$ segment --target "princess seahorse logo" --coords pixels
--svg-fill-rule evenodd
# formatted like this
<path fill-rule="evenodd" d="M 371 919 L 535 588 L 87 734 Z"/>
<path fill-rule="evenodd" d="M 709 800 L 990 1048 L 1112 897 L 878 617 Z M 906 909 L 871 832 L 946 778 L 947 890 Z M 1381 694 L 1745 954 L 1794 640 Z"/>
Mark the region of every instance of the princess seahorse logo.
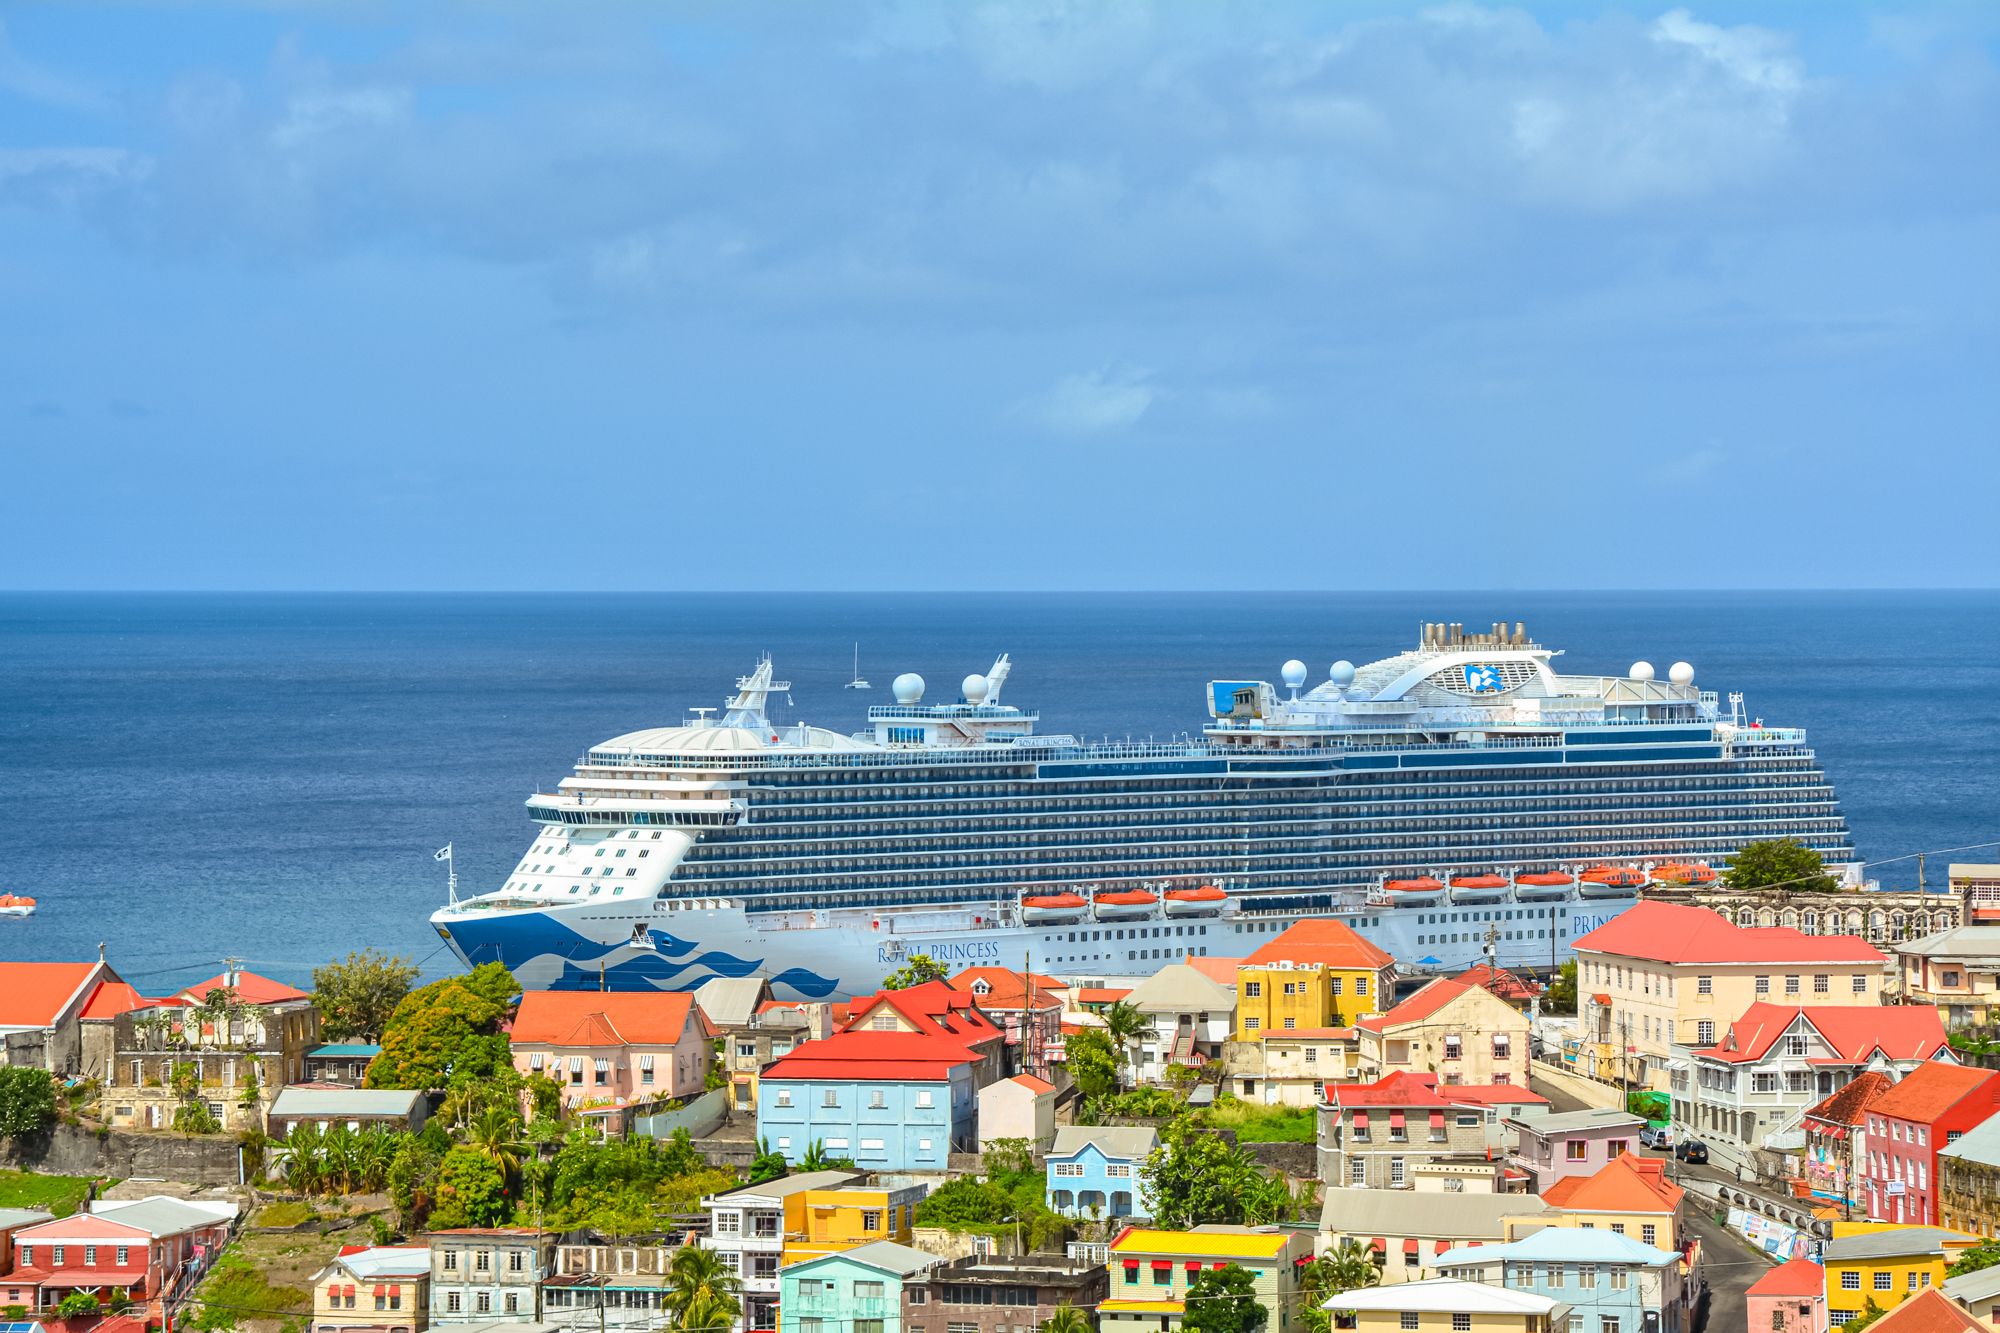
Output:
<path fill-rule="evenodd" d="M 1471 692 L 1477 693 L 1498 692 L 1504 687 L 1498 667 L 1491 664 L 1468 664 L 1464 669 L 1466 685 Z"/>

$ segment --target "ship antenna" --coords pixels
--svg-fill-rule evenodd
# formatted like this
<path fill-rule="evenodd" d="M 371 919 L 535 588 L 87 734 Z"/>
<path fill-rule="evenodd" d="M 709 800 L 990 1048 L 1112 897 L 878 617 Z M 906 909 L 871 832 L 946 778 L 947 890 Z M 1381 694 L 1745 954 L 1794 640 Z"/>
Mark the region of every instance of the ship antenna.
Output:
<path fill-rule="evenodd" d="M 455 906 L 457 902 L 456 889 L 456 873 L 453 852 L 453 844 L 449 842 L 434 854 L 434 860 L 446 863 L 448 874 L 448 901 Z"/>

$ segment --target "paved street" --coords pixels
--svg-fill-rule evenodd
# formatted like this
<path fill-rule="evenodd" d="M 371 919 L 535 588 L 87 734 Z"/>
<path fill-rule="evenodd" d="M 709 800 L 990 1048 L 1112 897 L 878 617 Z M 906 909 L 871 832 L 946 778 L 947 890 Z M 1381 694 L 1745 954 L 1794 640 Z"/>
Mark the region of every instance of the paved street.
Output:
<path fill-rule="evenodd" d="M 1747 1310 L 1744 1292 L 1773 1266 L 1744 1239 L 1714 1222 L 1712 1213 L 1702 1201 L 1689 1199 L 1687 1217 L 1690 1228 L 1700 1240 L 1703 1248 L 1703 1273 L 1709 1289 L 1705 1318 L 1690 1333 L 1745 1333 Z"/>

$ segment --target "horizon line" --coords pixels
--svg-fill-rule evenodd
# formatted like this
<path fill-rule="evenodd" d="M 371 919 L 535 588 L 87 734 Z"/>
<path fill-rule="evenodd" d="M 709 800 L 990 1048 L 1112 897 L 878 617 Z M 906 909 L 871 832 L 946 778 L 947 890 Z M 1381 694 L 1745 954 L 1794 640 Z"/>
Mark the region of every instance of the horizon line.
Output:
<path fill-rule="evenodd" d="M 1416 595 L 1657 594 L 1979 593 L 2000 592 L 1998 584 L 1904 584 L 1764 586 L 1507 586 L 1326 588 L 1322 587 L 1104 587 L 1082 588 L 1015 587 L 959 587 L 876 588 L 776 587 L 693 589 L 645 588 L 617 589 L 564 587 L 488 588 L 440 587 L 414 588 L 327 587 L 0 588 L 0 596 L 564 596 L 637 597 L 674 596 L 842 596 L 1027 595 L 1052 596 L 1163 595 L 1272 596 L 1321 595 L 1384 596 Z"/>

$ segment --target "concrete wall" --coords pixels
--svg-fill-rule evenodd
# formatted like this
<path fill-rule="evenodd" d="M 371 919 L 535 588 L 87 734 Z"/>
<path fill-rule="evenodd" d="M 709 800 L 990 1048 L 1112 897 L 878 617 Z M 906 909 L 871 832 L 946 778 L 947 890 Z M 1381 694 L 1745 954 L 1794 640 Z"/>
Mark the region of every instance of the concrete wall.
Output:
<path fill-rule="evenodd" d="M 698 1139 L 708 1134 L 723 1122 L 729 1112 L 728 1089 L 712 1089 L 701 1094 L 677 1110 L 635 1116 L 634 1129 L 637 1134 L 663 1139 L 669 1138 L 677 1128 L 686 1128 L 691 1136 Z"/>
<path fill-rule="evenodd" d="M 1599 1082 L 1554 1065 L 1537 1061 L 1531 1064 L 1531 1078 L 1549 1083 L 1561 1091 L 1579 1099 L 1589 1106 L 1602 1108 L 1623 1109 L 1624 1099 L 1617 1085 Z"/>
<path fill-rule="evenodd" d="M 200 1185 L 234 1184 L 238 1179 L 238 1145 L 233 1137 L 190 1137 L 171 1132 L 149 1133 L 113 1130 L 100 1139 L 94 1131 L 58 1123 L 45 1134 L 26 1141 L 9 1139 L 0 1144 L 0 1165 L 52 1174 L 106 1176 L 120 1179 L 151 1178 Z"/>

